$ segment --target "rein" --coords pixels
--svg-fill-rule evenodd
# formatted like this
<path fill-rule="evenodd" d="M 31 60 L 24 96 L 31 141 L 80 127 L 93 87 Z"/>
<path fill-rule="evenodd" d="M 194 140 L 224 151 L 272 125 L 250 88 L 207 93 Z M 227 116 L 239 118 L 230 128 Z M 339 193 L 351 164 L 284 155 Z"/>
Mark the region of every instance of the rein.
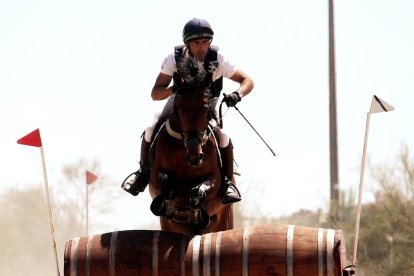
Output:
<path fill-rule="evenodd" d="M 183 140 L 182 139 L 182 134 L 179 132 L 173 130 L 170 125 L 169 120 L 168 118 L 165 124 L 166 129 L 168 134 L 173 137 L 177 139 Z"/>
<path fill-rule="evenodd" d="M 178 111 L 178 106 L 176 102 L 174 100 L 174 112 L 176 113 L 178 121 L 178 125 L 179 131 L 176 131 L 172 129 L 168 119 L 166 122 L 166 129 L 170 136 L 174 137 L 175 138 L 183 140 L 186 144 L 186 140 L 185 137 L 190 137 L 188 136 L 194 135 L 198 138 L 202 146 L 203 145 L 207 142 L 207 141 L 210 136 L 213 132 L 213 130 L 209 124 L 207 120 L 206 124 L 206 128 L 202 131 L 198 132 L 196 131 L 190 132 L 186 132 L 182 131 L 180 114 Z"/>

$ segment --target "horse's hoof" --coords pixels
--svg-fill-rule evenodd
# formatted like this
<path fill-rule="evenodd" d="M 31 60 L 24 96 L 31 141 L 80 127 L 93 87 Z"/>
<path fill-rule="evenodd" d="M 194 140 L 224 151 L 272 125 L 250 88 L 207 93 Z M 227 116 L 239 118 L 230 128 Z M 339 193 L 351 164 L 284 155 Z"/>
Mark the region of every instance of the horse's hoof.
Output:
<path fill-rule="evenodd" d="M 166 207 L 164 199 L 162 196 L 157 196 L 152 202 L 150 208 L 152 212 L 155 216 L 161 216 L 165 214 L 166 212 Z"/>
<path fill-rule="evenodd" d="M 195 219 L 196 219 L 195 223 L 198 229 L 203 229 L 207 227 L 210 223 L 210 218 L 208 214 L 204 209 L 200 209 L 200 213 L 199 211 L 198 213 Z"/>

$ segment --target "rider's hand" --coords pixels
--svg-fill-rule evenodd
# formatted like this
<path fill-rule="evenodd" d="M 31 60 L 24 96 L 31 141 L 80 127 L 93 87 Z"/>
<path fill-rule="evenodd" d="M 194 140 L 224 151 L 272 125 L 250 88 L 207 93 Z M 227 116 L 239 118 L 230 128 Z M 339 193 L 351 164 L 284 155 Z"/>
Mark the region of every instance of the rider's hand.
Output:
<path fill-rule="evenodd" d="M 224 96 L 223 100 L 226 104 L 228 107 L 232 107 L 236 106 L 237 103 L 241 101 L 241 97 L 239 92 L 237 91 L 234 92 L 230 94 Z"/>

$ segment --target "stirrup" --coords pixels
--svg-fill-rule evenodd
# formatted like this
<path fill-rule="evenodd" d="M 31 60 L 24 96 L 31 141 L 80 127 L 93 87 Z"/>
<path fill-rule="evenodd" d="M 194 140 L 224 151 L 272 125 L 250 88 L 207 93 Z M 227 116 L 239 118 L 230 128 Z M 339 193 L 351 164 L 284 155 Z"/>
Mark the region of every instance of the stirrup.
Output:
<path fill-rule="evenodd" d="M 242 199 L 241 195 L 238 189 L 231 181 L 232 180 L 227 179 L 221 184 L 222 186 L 221 196 L 222 202 L 225 205 L 235 203 L 241 201 Z M 229 193 L 227 192 L 230 190 L 231 190 Z"/>
<path fill-rule="evenodd" d="M 148 184 L 149 180 L 149 173 L 145 172 L 141 169 L 137 171 L 132 173 L 125 178 L 121 185 L 122 189 L 131 194 L 136 197 L 140 192 L 143 192 Z"/>

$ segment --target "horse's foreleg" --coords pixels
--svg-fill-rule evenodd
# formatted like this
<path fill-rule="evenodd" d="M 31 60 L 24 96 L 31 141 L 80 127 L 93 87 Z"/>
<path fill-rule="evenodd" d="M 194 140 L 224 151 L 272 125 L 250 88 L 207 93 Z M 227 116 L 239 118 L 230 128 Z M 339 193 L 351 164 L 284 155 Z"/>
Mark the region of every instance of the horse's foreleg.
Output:
<path fill-rule="evenodd" d="M 200 208 L 203 204 L 207 198 L 207 194 L 210 189 L 211 189 L 214 182 L 214 180 L 206 180 L 197 186 L 191 189 L 190 194 L 190 203 L 193 208 Z"/>
<path fill-rule="evenodd" d="M 156 197 L 155 197 L 150 206 L 150 209 L 154 215 L 159 216 L 166 216 L 167 218 L 171 218 L 174 214 L 175 208 L 175 204 L 174 200 L 169 199 L 165 199 L 165 197 L 161 195 L 160 195 Z"/>
<path fill-rule="evenodd" d="M 151 204 L 150 208 L 153 214 L 157 216 L 161 216 L 172 217 L 174 212 L 175 208 L 174 194 L 172 190 L 171 179 L 167 174 L 159 172 L 158 175 L 159 180 L 159 184 L 161 188 L 160 194 L 154 198 Z"/>

